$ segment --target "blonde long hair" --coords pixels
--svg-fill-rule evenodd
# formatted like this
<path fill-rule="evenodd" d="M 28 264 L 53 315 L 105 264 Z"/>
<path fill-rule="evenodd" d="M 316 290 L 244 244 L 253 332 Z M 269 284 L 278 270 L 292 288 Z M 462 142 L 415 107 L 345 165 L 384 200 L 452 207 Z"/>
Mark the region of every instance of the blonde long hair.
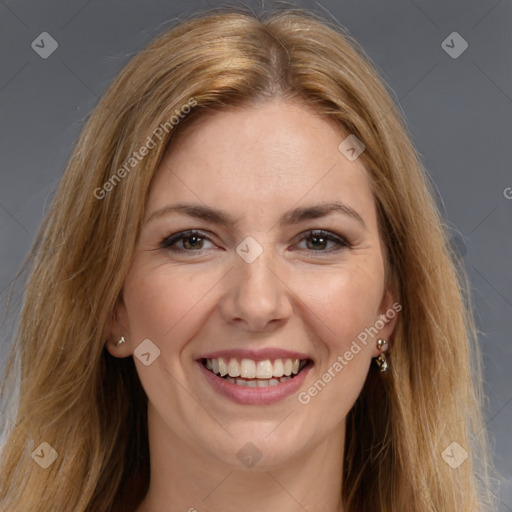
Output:
<path fill-rule="evenodd" d="M 0 506 L 11 512 L 42 511 L 91 512 L 135 509 L 147 491 L 149 480 L 149 452 L 147 436 L 147 398 L 136 373 L 132 358 L 115 359 L 105 349 L 107 326 L 131 262 L 151 179 L 173 134 L 208 113 L 239 107 L 277 97 L 298 99 L 364 142 L 366 149 L 361 157 L 368 170 L 378 211 L 381 234 L 387 252 L 389 286 L 402 306 L 389 354 L 391 373 L 385 379 L 371 369 L 360 397 L 348 415 L 342 497 L 348 512 L 386 512 L 481 511 L 488 503 L 486 437 L 481 414 L 481 371 L 466 282 L 455 264 L 430 185 L 391 94 L 363 50 L 344 30 L 304 10 L 280 10 L 260 17 L 237 8 L 193 16 L 162 35 L 131 60 L 110 87 L 89 118 L 75 146 L 54 199 L 38 233 L 30 255 L 30 268 L 19 323 L 3 382 L 4 420 L 14 403 L 11 421 L 5 420 L 6 438 L 0 461 Z M 157 145 L 120 181 L 112 178 L 151 135 Z M 58 452 L 58 459 L 46 470 L 38 466 L 30 455 L 41 442 L 47 442 Z M 442 452 L 454 441 L 469 453 L 468 459 L 455 470 L 443 460 Z M 197 105 L 158 140 L 152 134 L 193 98 Z M 108 193 L 97 193 L 109 179 L 114 184 Z"/>

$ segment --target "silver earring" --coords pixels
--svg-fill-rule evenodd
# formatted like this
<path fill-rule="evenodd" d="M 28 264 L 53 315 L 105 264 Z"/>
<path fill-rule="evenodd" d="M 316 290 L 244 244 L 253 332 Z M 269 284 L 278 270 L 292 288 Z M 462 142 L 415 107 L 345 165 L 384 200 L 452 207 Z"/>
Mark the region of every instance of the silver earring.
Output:
<path fill-rule="evenodd" d="M 389 346 L 386 340 L 380 338 L 377 342 L 377 347 L 382 353 L 375 359 L 375 361 L 379 368 L 381 373 L 386 373 L 388 370 L 388 363 L 386 357 L 384 353 L 388 350 Z"/>
<path fill-rule="evenodd" d="M 126 342 L 126 341 L 124 337 L 125 336 L 121 336 L 121 337 L 117 343 L 116 342 L 116 347 L 118 347 L 122 344 Z"/>

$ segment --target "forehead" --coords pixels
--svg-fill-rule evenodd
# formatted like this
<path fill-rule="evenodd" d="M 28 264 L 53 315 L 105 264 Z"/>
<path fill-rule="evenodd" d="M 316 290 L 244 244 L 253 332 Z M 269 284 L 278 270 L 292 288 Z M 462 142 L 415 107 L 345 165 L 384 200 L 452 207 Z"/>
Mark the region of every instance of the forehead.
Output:
<path fill-rule="evenodd" d="M 321 117 L 301 103 L 273 100 L 259 105 L 215 113 L 191 124 L 172 141 L 154 177 L 150 191 L 149 202 L 152 208 L 160 208 L 174 200 L 189 199 L 212 205 L 229 205 L 235 214 L 245 214 L 249 210 L 279 211 L 303 203 L 342 200 L 361 210 L 361 215 L 373 215 L 373 199 L 366 170 L 361 160 L 349 161 L 337 148 L 349 134 L 332 121 Z"/>

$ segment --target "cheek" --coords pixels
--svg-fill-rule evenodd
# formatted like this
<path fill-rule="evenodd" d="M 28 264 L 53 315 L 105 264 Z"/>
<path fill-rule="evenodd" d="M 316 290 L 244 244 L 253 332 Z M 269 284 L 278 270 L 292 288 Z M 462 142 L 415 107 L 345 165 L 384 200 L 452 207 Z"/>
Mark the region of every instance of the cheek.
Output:
<path fill-rule="evenodd" d="M 359 266 L 336 271 L 322 279 L 317 278 L 308 284 L 308 306 L 312 309 L 309 317 L 313 323 L 317 342 L 317 353 L 323 354 L 315 371 L 315 379 L 298 396 L 299 403 L 305 407 L 305 411 L 314 412 L 310 418 L 323 418 L 325 430 L 333 428 L 349 413 L 361 391 L 367 376 L 372 357 L 372 353 L 376 342 L 368 333 L 378 318 L 377 314 L 382 296 L 383 286 L 378 277 L 378 265 L 372 273 L 368 271 L 369 266 Z"/>
<path fill-rule="evenodd" d="M 192 272 L 179 269 L 167 264 L 162 264 L 134 274 L 125 287 L 125 301 L 130 333 L 133 339 L 141 341 L 147 337 L 153 341 L 172 358 L 172 354 L 178 354 L 186 340 L 192 336 L 191 329 L 197 329 L 199 325 L 199 319 L 202 310 L 208 302 L 207 295 L 212 286 L 212 274 L 206 272 L 196 271 Z"/>
<path fill-rule="evenodd" d="M 189 414 L 204 415 L 204 410 L 191 400 L 187 387 L 189 366 L 183 365 L 183 354 L 189 341 L 198 333 L 211 305 L 208 301 L 208 293 L 221 276 L 214 280 L 212 274 L 204 271 L 190 270 L 184 271 L 167 263 L 154 265 L 146 263 L 135 268 L 125 283 L 124 298 L 133 350 L 145 339 L 151 340 L 160 350 L 160 355 L 149 366 L 145 366 L 134 356 L 134 360 L 141 383 L 155 409 L 165 417 L 171 410 L 174 416 L 165 420 L 176 429 L 181 429 L 181 435 L 187 438 L 185 421 Z"/>
<path fill-rule="evenodd" d="M 316 272 L 300 280 L 300 290 L 298 294 L 311 311 L 310 318 L 317 317 L 320 321 L 316 324 L 321 327 L 322 336 L 320 338 L 329 350 L 331 358 L 343 353 L 350 348 L 352 341 L 369 327 L 373 326 L 378 317 L 378 312 L 384 288 L 383 281 L 383 270 L 377 258 L 364 258 L 360 262 L 331 270 L 327 272 Z M 368 347 L 362 344 L 361 351 Z"/>

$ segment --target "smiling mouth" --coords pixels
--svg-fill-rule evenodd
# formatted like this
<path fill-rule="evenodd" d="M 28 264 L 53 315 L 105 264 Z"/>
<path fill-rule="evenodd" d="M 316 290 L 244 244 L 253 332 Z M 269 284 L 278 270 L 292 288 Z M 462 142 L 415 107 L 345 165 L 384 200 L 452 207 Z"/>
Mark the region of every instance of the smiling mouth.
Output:
<path fill-rule="evenodd" d="M 258 361 L 250 359 L 222 358 L 203 358 L 201 361 L 204 367 L 211 372 L 219 377 L 239 386 L 252 387 L 265 387 L 278 385 L 292 379 L 300 373 L 311 361 L 308 359 L 293 359 L 289 358 L 272 360 L 268 359 Z"/>

